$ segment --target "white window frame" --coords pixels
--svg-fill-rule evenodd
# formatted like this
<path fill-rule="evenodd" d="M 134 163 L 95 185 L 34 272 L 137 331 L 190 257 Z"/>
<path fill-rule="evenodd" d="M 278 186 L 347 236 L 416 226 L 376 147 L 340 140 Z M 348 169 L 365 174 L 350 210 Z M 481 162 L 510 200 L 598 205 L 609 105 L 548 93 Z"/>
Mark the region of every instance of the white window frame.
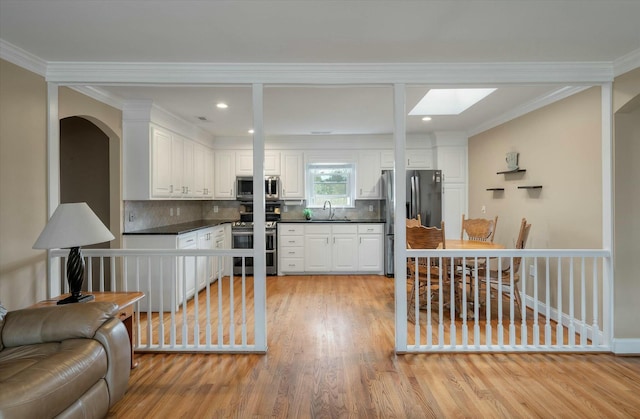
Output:
<path fill-rule="evenodd" d="M 309 162 L 305 165 L 306 195 L 307 207 L 312 208 L 322 208 L 324 204 L 314 203 L 314 175 L 313 171 L 317 170 L 323 167 L 330 168 L 345 168 L 350 170 L 347 182 L 347 187 L 346 196 L 348 200 L 348 205 L 340 205 L 333 202 L 331 198 L 342 198 L 344 195 L 334 196 L 326 196 L 323 202 L 330 199 L 333 208 L 355 208 L 356 190 L 356 166 L 354 162 Z"/>

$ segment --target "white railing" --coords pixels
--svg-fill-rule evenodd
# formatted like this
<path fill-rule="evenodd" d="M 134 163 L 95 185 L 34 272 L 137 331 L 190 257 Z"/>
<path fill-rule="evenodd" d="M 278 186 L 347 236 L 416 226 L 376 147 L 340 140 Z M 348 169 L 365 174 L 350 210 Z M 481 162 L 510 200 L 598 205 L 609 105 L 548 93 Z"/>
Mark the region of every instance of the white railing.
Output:
<path fill-rule="evenodd" d="M 406 279 L 407 296 L 396 296 L 397 338 L 399 352 L 599 352 L 611 350 L 611 256 L 608 250 L 513 250 L 407 250 L 408 263 L 415 264 L 415 275 Z M 508 271 L 503 281 L 491 281 L 491 270 L 510 265 L 522 257 L 519 271 Z M 423 270 L 419 279 L 418 261 L 446 267 L 448 276 L 436 269 Z M 520 292 L 522 304 L 518 309 L 516 296 Z M 396 281 L 403 281 L 401 274 L 397 274 Z"/>
<path fill-rule="evenodd" d="M 266 314 L 255 301 L 256 295 L 264 296 L 265 280 L 244 274 L 246 258 L 254 256 L 252 249 L 214 250 L 191 250 L 83 249 L 87 275 L 85 283 L 88 292 L 107 291 L 123 292 L 130 291 L 141 291 L 146 296 L 136 304 L 135 317 L 135 350 L 158 352 L 215 352 L 250 353 L 266 351 L 266 344 L 256 337 L 266 336 L 266 331 L 258 329 L 266 326 Z M 241 258 L 243 274 L 233 276 L 232 258 Z M 61 266 L 66 266 L 67 250 L 53 250 L 50 258 L 62 258 Z M 66 272 L 62 272 L 63 291 L 67 293 Z"/>

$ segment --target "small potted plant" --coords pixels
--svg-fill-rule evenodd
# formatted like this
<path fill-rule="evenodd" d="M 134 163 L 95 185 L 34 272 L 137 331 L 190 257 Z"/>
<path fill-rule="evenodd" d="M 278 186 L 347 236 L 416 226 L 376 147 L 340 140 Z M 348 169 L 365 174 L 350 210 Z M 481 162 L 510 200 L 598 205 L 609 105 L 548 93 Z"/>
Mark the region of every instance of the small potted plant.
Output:
<path fill-rule="evenodd" d="M 306 220 L 311 220 L 312 216 L 312 213 L 310 209 L 309 208 L 305 208 L 303 211 L 303 214 Z"/>

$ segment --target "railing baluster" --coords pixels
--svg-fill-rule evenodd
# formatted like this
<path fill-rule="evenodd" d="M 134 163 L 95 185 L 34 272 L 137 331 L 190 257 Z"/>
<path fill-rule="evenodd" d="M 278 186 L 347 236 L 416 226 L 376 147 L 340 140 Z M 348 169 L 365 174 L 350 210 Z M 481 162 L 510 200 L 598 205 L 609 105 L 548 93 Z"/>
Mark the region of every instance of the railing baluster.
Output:
<path fill-rule="evenodd" d="M 86 266 L 85 270 L 87 274 L 87 290 L 89 293 L 93 291 L 93 274 L 92 257 L 89 256 L 85 258 L 86 260 Z"/>
<path fill-rule="evenodd" d="M 223 298 L 222 280 L 219 280 L 218 283 L 218 336 L 217 343 L 218 347 L 222 347 L 224 343 L 223 338 L 223 307 L 222 296 Z M 244 267 L 244 262 L 245 258 L 242 256 L 242 264 Z M 231 274 L 230 278 L 233 276 Z"/>
<path fill-rule="evenodd" d="M 426 332 L 426 345 L 430 348 L 433 344 L 433 339 L 432 332 L 433 334 L 432 319 L 432 297 L 431 299 L 432 291 L 431 280 L 432 280 L 430 268 L 434 262 L 430 256 L 427 259 L 427 265 L 430 269 L 427 269 L 427 293 L 426 291 L 427 299 L 427 309 Z M 419 341 L 417 341 L 419 345 Z"/>
<path fill-rule="evenodd" d="M 563 264 L 563 260 L 558 256 L 558 270 L 557 287 L 558 315 L 556 327 L 556 343 L 557 347 L 562 347 L 564 344 L 564 328 L 562 320 L 563 313 L 562 308 L 563 298 L 562 268 Z"/>
<path fill-rule="evenodd" d="M 158 265 L 159 265 L 159 279 L 158 283 L 159 287 L 159 293 L 160 299 L 159 304 L 158 319 L 158 344 L 160 348 L 164 347 L 165 341 L 164 315 L 164 268 L 164 258 L 160 257 Z"/>
<path fill-rule="evenodd" d="M 462 271 L 461 273 L 460 292 L 461 303 L 460 312 L 462 319 L 462 346 L 465 347 L 468 345 L 468 326 L 467 322 L 468 310 L 467 294 L 465 273 L 466 265 L 466 260 L 463 255 L 461 267 Z M 451 265 L 451 274 L 450 278 L 452 282 L 452 287 L 455 283 L 455 273 L 456 267 L 453 262 Z M 454 308 L 454 314 L 455 312 L 455 299 L 451 303 Z M 452 262 L 456 260 L 452 258 Z"/>
<path fill-rule="evenodd" d="M 502 280 L 499 280 L 497 286 L 497 297 L 496 302 L 498 311 L 497 316 L 498 325 L 497 323 L 498 341 L 498 345 L 503 348 L 504 344 L 504 338 L 503 315 L 503 305 L 501 301 L 502 291 Z M 498 261 L 498 271 L 500 274 L 503 270 L 503 258 L 499 256 Z M 489 286 L 489 293 L 491 289 Z"/>
<path fill-rule="evenodd" d="M 599 313 L 599 299 L 598 272 L 598 260 L 594 256 L 593 261 L 592 271 L 593 275 L 592 279 L 593 311 L 592 334 L 592 347 L 598 347 L 600 343 Z"/>
<path fill-rule="evenodd" d="M 198 292 L 199 282 L 199 275 L 200 273 L 198 269 L 198 256 L 193 258 L 194 268 L 194 282 L 195 280 L 194 289 L 194 295 L 193 299 L 194 303 L 194 344 L 197 349 L 200 345 L 199 310 L 199 296 Z M 185 305 L 186 307 L 186 300 Z"/>
<path fill-rule="evenodd" d="M 147 305 L 147 347 L 151 347 L 153 344 L 152 318 L 152 297 L 150 297 L 150 301 Z M 147 258 L 147 282 L 147 286 L 145 294 L 146 295 L 152 296 L 151 287 L 151 254 Z"/>
<path fill-rule="evenodd" d="M 581 322 L 580 341 L 580 345 L 584 347 L 587 343 L 587 325 L 586 302 L 586 276 L 585 261 L 585 257 L 581 257 L 581 292 L 580 296 L 581 300 L 581 316 L 580 320 Z"/>
<path fill-rule="evenodd" d="M 550 261 L 549 257 L 545 257 L 545 276 L 546 274 L 545 283 L 545 302 L 546 308 L 545 317 L 546 315 L 545 324 L 545 346 L 550 347 L 552 342 L 551 339 L 551 314 L 550 285 Z"/>
<path fill-rule="evenodd" d="M 516 338 L 515 315 L 514 292 L 515 279 L 514 277 L 515 273 L 513 268 L 514 264 L 513 256 L 510 259 L 509 279 L 510 283 L 509 290 L 509 314 L 510 318 L 509 329 L 509 345 L 514 346 L 516 345 Z M 502 301 L 502 295 L 499 295 L 500 301 Z"/>
<path fill-rule="evenodd" d="M 571 348 L 575 348 L 575 327 L 574 304 L 574 258 L 570 256 L 569 284 L 569 317 L 568 340 L 568 344 Z"/>
<path fill-rule="evenodd" d="M 105 285 L 104 287 L 105 282 L 104 269 L 104 257 L 99 257 L 100 273 L 99 278 L 100 276 L 99 287 L 100 292 L 104 292 L 105 290 Z"/>
<path fill-rule="evenodd" d="M 457 341 L 457 334 L 455 320 L 456 312 L 455 303 L 456 299 L 455 292 L 455 287 L 452 283 L 449 288 L 450 288 L 450 305 L 449 309 L 450 315 L 450 344 L 453 349 L 455 349 Z M 454 259 L 452 256 L 449 261 L 449 265 L 451 269 L 450 281 L 452 281 L 454 277 Z M 442 274 L 440 277 L 441 285 L 442 287 Z"/>
<path fill-rule="evenodd" d="M 527 288 L 527 276 L 528 274 L 526 268 L 527 264 L 526 262 L 527 260 L 524 256 L 521 260 L 520 269 L 521 287 L 520 291 L 521 309 L 521 334 L 520 345 L 524 347 L 528 346 L 528 338 L 527 315 L 527 302 L 525 293 Z"/>
<path fill-rule="evenodd" d="M 539 348 L 540 344 L 540 340 L 539 317 L 539 306 L 538 308 L 539 301 L 538 296 L 539 278 L 538 271 L 539 273 L 538 264 L 538 259 L 537 257 L 533 259 L 535 264 L 534 277 L 534 299 L 533 306 L 534 304 L 533 327 L 533 345 Z"/>

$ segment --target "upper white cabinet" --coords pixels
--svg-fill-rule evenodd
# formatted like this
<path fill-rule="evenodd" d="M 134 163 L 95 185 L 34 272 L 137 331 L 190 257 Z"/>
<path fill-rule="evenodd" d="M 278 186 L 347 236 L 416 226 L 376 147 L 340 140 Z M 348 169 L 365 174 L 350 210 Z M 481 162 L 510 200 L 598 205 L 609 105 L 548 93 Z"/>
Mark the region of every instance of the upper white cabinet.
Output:
<path fill-rule="evenodd" d="M 151 194 L 154 197 L 159 197 L 168 198 L 172 196 L 173 189 L 172 164 L 173 166 L 172 150 L 172 139 L 169 133 L 154 127 L 151 130 L 152 175 L 151 176 L 152 189 Z M 132 179 L 125 179 L 129 182 L 132 182 Z"/>
<path fill-rule="evenodd" d="M 381 195 L 381 191 L 380 184 L 381 178 L 380 155 L 379 151 L 374 150 L 372 151 L 360 151 L 358 157 L 358 163 L 356 171 L 357 187 L 356 199 L 380 199 Z"/>
<path fill-rule="evenodd" d="M 304 182 L 305 184 L 304 167 L 304 159 L 302 151 L 281 151 L 281 199 L 304 199 L 305 195 Z"/>
<path fill-rule="evenodd" d="M 199 144 L 194 144 L 193 165 L 193 196 L 199 198 L 213 198 L 213 168 L 214 162 L 213 151 L 207 147 Z"/>
<path fill-rule="evenodd" d="M 219 199 L 235 199 L 235 151 L 216 151 L 214 161 L 214 198 Z"/>
<path fill-rule="evenodd" d="M 406 149 L 406 165 L 407 169 L 429 170 L 434 168 L 433 157 L 433 151 L 430 149 Z M 382 150 L 380 154 L 380 170 L 390 170 L 394 168 L 394 150 Z"/>
<path fill-rule="evenodd" d="M 194 142 L 160 126 L 146 122 L 135 121 L 135 122 L 126 121 L 123 125 L 123 199 L 130 200 L 205 198 L 212 198 L 211 177 L 213 161 L 211 149 L 199 143 Z M 209 189 L 210 193 L 202 193 L 196 192 L 196 178 L 199 188 Z M 204 172 L 208 172 L 209 180 L 205 179 Z"/>
<path fill-rule="evenodd" d="M 431 149 L 406 149 L 407 169 L 434 169 L 433 158 L 433 153 Z"/>
<path fill-rule="evenodd" d="M 253 176 L 253 150 L 240 150 L 236 152 L 236 159 L 235 174 L 238 176 Z M 279 176 L 281 173 L 281 168 L 280 151 L 265 150 L 264 166 L 265 176 Z"/>
<path fill-rule="evenodd" d="M 439 146 L 437 149 L 437 168 L 442 171 L 444 178 L 443 182 L 452 183 L 466 183 L 467 172 L 466 168 L 467 164 L 467 147 L 459 146 Z"/>
<path fill-rule="evenodd" d="M 394 150 L 382 150 L 380 153 L 380 166 L 381 170 L 391 170 L 394 168 L 395 162 L 395 157 Z"/>

